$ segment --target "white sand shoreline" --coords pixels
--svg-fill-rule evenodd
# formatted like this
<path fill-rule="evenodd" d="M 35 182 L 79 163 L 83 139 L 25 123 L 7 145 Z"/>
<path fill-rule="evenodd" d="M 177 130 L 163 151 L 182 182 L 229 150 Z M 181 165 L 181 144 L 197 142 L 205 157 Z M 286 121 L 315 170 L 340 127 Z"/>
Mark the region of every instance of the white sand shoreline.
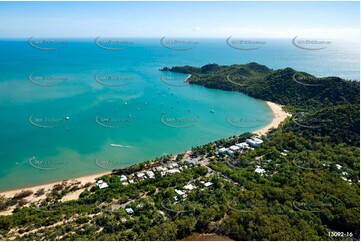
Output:
<path fill-rule="evenodd" d="M 273 118 L 272 122 L 265 126 L 257 130 L 252 132 L 253 133 L 260 135 L 265 135 L 269 130 L 273 128 L 277 128 L 281 122 L 283 122 L 287 117 L 291 117 L 292 115 L 283 110 L 283 106 L 269 101 L 266 101 L 266 103 L 271 110 L 273 114 L 274 118 Z"/>
<path fill-rule="evenodd" d="M 44 188 L 46 192 L 50 191 L 55 184 L 60 184 L 64 181 L 73 182 L 80 182 L 82 186 L 90 182 L 95 184 L 96 179 L 104 175 L 111 174 L 111 171 L 107 172 L 99 173 L 96 174 L 85 176 L 70 179 L 66 179 L 55 182 L 48 183 L 40 185 L 25 187 L 2 192 L 0 192 L 0 196 L 4 196 L 8 198 L 12 198 L 15 194 L 19 193 L 24 190 L 30 190 L 35 193 L 40 189 Z M 272 111 L 274 117 L 271 123 L 262 128 L 252 132 L 259 135 L 265 135 L 269 129 L 273 128 L 277 128 L 279 124 L 291 115 L 283 110 L 281 105 L 280 105 L 267 101 L 266 103 Z M 79 195 L 79 191 L 69 193 L 66 197 L 65 200 L 77 199 Z M 0 215 L 2 215 L 1 211 Z"/>

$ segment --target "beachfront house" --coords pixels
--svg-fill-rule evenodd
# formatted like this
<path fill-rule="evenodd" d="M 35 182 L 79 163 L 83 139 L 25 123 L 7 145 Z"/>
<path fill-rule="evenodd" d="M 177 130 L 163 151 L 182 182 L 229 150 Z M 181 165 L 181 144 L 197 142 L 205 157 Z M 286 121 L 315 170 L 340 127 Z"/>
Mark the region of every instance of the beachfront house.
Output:
<path fill-rule="evenodd" d="M 152 171 L 147 171 L 146 173 L 149 178 L 154 178 L 155 176 L 154 172 Z"/>
<path fill-rule="evenodd" d="M 156 167 L 156 170 L 159 172 L 161 172 L 164 171 L 162 172 L 167 171 L 167 168 L 160 166 L 158 167 Z"/>
<path fill-rule="evenodd" d="M 120 178 L 121 183 L 122 182 L 126 182 L 128 180 L 126 176 L 125 175 L 121 175 Z"/>
<path fill-rule="evenodd" d="M 241 142 L 243 143 L 239 143 L 235 144 L 236 146 L 242 149 L 248 149 L 249 147 L 249 145 L 245 142 Z"/>
<path fill-rule="evenodd" d="M 103 189 L 109 187 L 107 183 L 102 180 L 98 180 L 97 183 L 97 187 L 98 185 L 99 189 Z"/>
<path fill-rule="evenodd" d="M 186 163 L 187 164 L 190 166 L 197 166 L 197 162 L 196 162 L 192 160 L 187 160 Z"/>
<path fill-rule="evenodd" d="M 229 150 L 230 149 L 226 148 L 222 147 L 224 148 L 220 148 L 217 153 L 219 154 L 223 154 Z"/>
<path fill-rule="evenodd" d="M 145 178 L 145 174 L 141 172 L 139 172 L 138 174 L 137 172 L 137 177 L 140 178 Z"/>
<path fill-rule="evenodd" d="M 241 148 L 235 145 L 233 145 L 228 148 L 234 152 L 240 149 Z"/>
<path fill-rule="evenodd" d="M 264 141 L 260 139 L 255 137 L 252 137 L 246 140 L 246 141 L 250 146 L 255 147 L 259 147 L 263 142 Z"/>

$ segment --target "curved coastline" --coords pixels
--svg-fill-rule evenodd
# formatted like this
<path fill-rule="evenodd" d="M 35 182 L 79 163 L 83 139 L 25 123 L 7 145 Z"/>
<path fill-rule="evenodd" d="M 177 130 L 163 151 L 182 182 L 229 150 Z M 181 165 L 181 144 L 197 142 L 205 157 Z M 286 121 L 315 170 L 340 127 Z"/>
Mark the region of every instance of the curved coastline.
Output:
<path fill-rule="evenodd" d="M 14 189 L 6 191 L 0 192 L 0 196 L 4 196 L 10 198 L 11 198 L 16 194 L 24 190 L 30 190 L 34 192 L 34 193 L 38 190 L 43 188 L 47 191 L 50 191 L 54 185 L 58 184 L 64 181 L 73 182 L 80 182 L 82 186 L 89 182 L 94 183 L 96 179 L 102 176 L 111 174 L 111 172 L 103 172 L 100 173 L 84 176 L 72 178 L 73 179 L 60 180 L 56 182 L 47 183 L 39 185 L 32 186 Z M 283 110 L 282 105 L 267 101 L 265 101 L 266 105 L 269 107 L 273 114 L 274 118 L 270 123 L 263 127 L 257 130 L 252 132 L 258 135 L 265 135 L 269 130 L 273 128 L 277 128 L 279 124 L 285 120 L 286 118 L 292 115 Z M 77 199 L 79 195 L 79 190 L 70 193 L 64 197 L 64 201 L 69 200 Z M 3 213 L 0 212 L 0 215 L 4 215 Z M 41 199 L 41 197 L 38 198 Z"/>

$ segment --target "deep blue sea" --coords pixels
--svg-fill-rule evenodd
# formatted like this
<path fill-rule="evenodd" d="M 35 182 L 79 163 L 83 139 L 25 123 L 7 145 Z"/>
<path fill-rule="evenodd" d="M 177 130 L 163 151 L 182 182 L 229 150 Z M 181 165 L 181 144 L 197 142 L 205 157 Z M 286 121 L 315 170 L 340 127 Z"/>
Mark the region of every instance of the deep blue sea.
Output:
<path fill-rule="evenodd" d="M 292 44 L 292 39 L 269 39 L 260 44 L 241 46 L 235 42 L 233 48 L 223 39 L 201 39 L 181 42 L 168 39 L 106 39 L 72 39 L 45 40 L 35 39 L 0 39 L 0 191 L 39 184 L 91 174 L 126 166 L 167 154 L 182 152 L 194 146 L 261 128 L 272 120 L 272 113 L 263 101 L 257 100 L 239 93 L 208 89 L 193 85 L 182 85 L 188 75 L 161 73 L 159 68 L 185 65 L 200 66 L 211 63 L 226 65 L 254 62 L 276 69 L 289 67 L 312 74 L 318 77 L 337 76 L 352 80 L 360 80 L 359 45 L 334 41 L 320 50 L 299 48 Z"/>

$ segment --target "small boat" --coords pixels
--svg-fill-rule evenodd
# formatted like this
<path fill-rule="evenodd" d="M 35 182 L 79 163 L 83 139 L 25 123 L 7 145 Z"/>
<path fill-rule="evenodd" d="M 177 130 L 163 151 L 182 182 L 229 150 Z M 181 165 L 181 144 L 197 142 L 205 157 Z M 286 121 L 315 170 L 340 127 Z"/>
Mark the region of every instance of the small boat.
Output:
<path fill-rule="evenodd" d="M 70 118 L 71 117 L 67 116 L 66 115 L 65 120 L 69 120 Z"/>

